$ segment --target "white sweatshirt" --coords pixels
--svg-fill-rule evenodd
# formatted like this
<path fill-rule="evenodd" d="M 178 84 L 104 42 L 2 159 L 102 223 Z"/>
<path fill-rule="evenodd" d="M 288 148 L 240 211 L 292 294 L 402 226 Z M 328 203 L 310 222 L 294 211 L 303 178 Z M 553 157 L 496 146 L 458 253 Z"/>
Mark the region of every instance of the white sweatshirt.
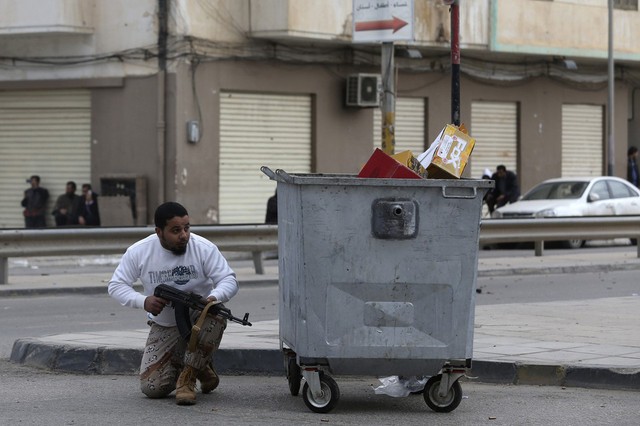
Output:
<path fill-rule="evenodd" d="M 227 302 L 238 292 L 238 285 L 235 273 L 215 245 L 203 237 L 191 233 L 186 252 L 180 256 L 162 247 L 158 236 L 154 234 L 133 244 L 125 252 L 108 285 L 108 293 L 125 307 L 143 308 L 146 297 L 153 294 L 155 287 L 160 284 L 166 284 L 186 292 L 192 292 L 206 298 L 212 296 L 222 302 Z M 152 316 L 153 321 L 162 326 L 176 326 L 174 309 L 167 305 L 158 316 Z M 133 285 L 139 278 L 143 285 L 143 294 L 133 289 Z"/>

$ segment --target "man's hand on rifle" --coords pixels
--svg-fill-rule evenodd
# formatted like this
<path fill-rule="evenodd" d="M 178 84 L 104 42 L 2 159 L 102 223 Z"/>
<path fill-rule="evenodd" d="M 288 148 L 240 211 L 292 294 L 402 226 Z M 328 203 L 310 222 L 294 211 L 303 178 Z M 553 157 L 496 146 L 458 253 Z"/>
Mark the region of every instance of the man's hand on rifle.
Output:
<path fill-rule="evenodd" d="M 151 295 L 146 298 L 144 302 L 144 310 L 154 315 L 159 315 L 164 308 L 170 302 L 162 298 Z"/>

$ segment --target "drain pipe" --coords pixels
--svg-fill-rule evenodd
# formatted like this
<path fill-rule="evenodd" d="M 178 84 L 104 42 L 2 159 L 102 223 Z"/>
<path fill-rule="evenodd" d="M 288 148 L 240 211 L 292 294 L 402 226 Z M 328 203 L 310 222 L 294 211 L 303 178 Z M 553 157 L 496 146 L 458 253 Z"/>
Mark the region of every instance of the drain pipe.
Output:
<path fill-rule="evenodd" d="M 157 183 L 158 187 L 157 196 L 157 204 L 165 202 L 166 164 L 166 74 L 167 50 L 168 26 L 168 14 L 169 0 L 158 0 L 158 61 L 157 90 L 157 148 L 158 166 Z"/>

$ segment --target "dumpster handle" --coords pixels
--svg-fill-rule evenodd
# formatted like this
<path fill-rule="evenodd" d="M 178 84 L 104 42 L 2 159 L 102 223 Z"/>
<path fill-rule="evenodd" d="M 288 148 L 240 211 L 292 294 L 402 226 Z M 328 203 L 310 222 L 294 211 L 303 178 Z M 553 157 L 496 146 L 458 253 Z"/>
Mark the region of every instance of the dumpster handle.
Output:
<path fill-rule="evenodd" d="M 277 176 L 275 174 L 269 167 L 265 166 L 261 166 L 260 170 L 272 180 L 277 180 Z"/>
<path fill-rule="evenodd" d="M 276 172 L 272 171 L 269 167 L 265 166 L 261 166 L 260 170 L 272 180 L 283 182 L 285 182 L 285 180 L 279 176 L 279 173 L 278 175 L 276 170 Z"/>
<path fill-rule="evenodd" d="M 287 173 L 281 169 L 276 169 L 276 172 L 272 171 L 269 167 L 265 166 L 261 166 L 260 170 L 272 180 L 284 183 L 293 183 L 293 178 Z"/>
<path fill-rule="evenodd" d="M 448 195 L 447 192 L 447 187 L 443 185 L 442 190 L 442 194 L 444 198 L 453 198 L 468 199 L 472 199 L 476 198 L 477 194 L 477 188 L 473 187 L 469 189 L 473 189 L 473 195 L 468 195 L 454 194 Z"/>
<path fill-rule="evenodd" d="M 276 169 L 275 173 L 278 177 L 279 178 L 278 180 L 282 182 L 289 183 L 293 183 L 293 179 L 288 173 L 281 169 Z"/>

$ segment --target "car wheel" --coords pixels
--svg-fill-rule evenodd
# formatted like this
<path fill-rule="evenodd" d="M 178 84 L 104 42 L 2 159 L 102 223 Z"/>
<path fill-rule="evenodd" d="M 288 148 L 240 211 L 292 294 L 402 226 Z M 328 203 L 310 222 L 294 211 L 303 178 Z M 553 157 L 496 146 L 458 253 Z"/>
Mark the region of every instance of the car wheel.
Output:
<path fill-rule="evenodd" d="M 571 249 L 576 249 L 580 248 L 584 246 L 585 242 L 584 240 L 568 240 L 564 242 L 565 247 Z"/>

